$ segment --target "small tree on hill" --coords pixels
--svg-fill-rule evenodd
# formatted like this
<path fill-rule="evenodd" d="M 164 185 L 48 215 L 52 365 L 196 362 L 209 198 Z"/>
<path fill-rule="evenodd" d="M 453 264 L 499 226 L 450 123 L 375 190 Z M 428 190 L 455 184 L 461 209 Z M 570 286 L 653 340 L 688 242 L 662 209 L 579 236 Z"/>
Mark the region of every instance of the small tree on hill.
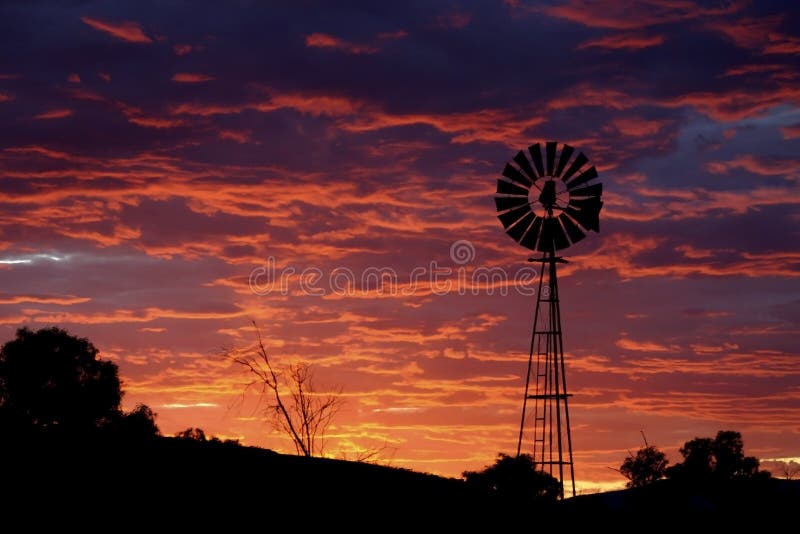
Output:
<path fill-rule="evenodd" d="M 518 503 L 527 503 L 535 501 L 554 501 L 559 497 L 561 490 L 560 482 L 550 475 L 539 470 L 530 455 L 524 454 L 517 456 L 510 456 L 500 452 L 495 463 L 481 471 L 465 471 L 462 475 L 468 485 L 476 490 L 485 492 L 495 496 L 511 504 Z"/>
<path fill-rule="evenodd" d="M 648 445 L 638 450 L 635 456 L 632 455 L 625 459 L 619 470 L 621 474 L 629 480 L 626 487 L 644 487 L 664 477 L 668 462 L 665 453 L 654 446 Z"/>
<path fill-rule="evenodd" d="M 680 452 L 685 461 L 667 469 L 667 476 L 671 478 L 695 481 L 749 479 L 760 477 L 770 477 L 769 471 L 759 471 L 759 462 L 757 458 L 744 455 L 742 438 L 740 432 L 730 431 L 719 431 L 715 438 L 696 438 L 685 443 Z"/>

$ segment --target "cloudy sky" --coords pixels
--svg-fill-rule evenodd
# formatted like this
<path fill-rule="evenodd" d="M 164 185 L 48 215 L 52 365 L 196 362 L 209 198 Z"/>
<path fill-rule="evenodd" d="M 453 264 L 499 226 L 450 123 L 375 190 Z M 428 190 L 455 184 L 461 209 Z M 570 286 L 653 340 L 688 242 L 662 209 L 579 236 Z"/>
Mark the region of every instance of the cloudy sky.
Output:
<path fill-rule="evenodd" d="M 613 470 L 645 435 L 675 462 L 682 442 L 727 428 L 742 431 L 747 453 L 764 458 L 800 457 L 800 186 L 800 9 L 775 1 L 645 0 L 621 7 L 620 1 L 496 1 L 429 2 L 4 2 L 0 14 L 0 334 L 10 340 L 17 328 L 57 325 L 90 340 L 121 368 L 128 409 L 143 401 L 155 409 L 164 434 L 199 425 L 208 433 L 288 452 L 292 446 L 261 421 L 254 394 L 241 395 L 248 378 L 220 354 L 250 346 L 257 322 L 275 363 L 312 362 L 320 387 L 341 387 L 346 403 L 330 432 L 329 455 L 351 457 L 374 448 L 391 464 L 450 476 L 491 463 L 497 452 L 515 450 L 534 300 L 520 280 L 530 254 L 503 233 L 493 201 L 497 178 L 511 156 L 532 143 L 555 140 L 579 147 L 597 167 L 604 189 L 600 231 L 568 249 L 560 286 L 578 489 L 604 488 L 625 482 Z M 481 267 L 502 269 L 508 280 L 484 284 L 472 275 Z"/>

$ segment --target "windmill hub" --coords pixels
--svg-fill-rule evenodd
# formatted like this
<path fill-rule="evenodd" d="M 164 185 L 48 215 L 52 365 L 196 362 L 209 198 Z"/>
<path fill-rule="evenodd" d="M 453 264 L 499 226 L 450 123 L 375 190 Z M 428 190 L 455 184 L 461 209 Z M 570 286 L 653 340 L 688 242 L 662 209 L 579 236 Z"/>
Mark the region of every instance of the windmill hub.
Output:
<path fill-rule="evenodd" d="M 564 144 L 560 148 L 556 142 L 546 142 L 544 155 L 540 144 L 531 145 L 526 152 L 521 150 L 506 164 L 501 177 L 497 182 L 497 195 L 495 199 L 499 218 L 508 235 L 524 247 L 542 252 L 564 249 L 586 237 L 587 232 L 599 232 L 599 214 L 603 204 L 601 200 L 602 186 L 597 180 L 598 174 L 594 166 L 589 165 L 588 159 L 582 152 L 573 158 L 575 150 L 572 146 Z"/>

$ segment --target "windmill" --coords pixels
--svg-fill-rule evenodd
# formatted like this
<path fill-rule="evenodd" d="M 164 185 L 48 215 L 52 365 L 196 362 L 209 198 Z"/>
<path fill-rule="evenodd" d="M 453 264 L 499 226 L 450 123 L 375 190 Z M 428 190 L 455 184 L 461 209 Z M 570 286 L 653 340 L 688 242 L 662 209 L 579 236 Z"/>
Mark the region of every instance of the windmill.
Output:
<path fill-rule="evenodd" d="M 564 143 L 559 151 L 558 142 L 546 142 L 544 159 L 540 143 L 529 146 L 527 154 L 521 150 L 506 164 L 498 181 L 495 200 L 499 218 L 507 234 L 522 246 L 542 254 L 528 259 L 542 264 L 537 294 L 517 449 L 517 456 L 521 453 L 524 441 L 532 444 L 532 457 L 538 468 L 559 480 L 563 499 L 565 476 L 571 481 L 572 495 L 576 495 L 568 401 L 570 396 L 567 391 L 556 264 L 568 262 L 555 253 L 583 239 L 589 231 L 599 232 L 599 213 L 602 207 L 602 184 L 597 182 L 598 173 L 582 152 L 572 159 L 575 149 Z"/>

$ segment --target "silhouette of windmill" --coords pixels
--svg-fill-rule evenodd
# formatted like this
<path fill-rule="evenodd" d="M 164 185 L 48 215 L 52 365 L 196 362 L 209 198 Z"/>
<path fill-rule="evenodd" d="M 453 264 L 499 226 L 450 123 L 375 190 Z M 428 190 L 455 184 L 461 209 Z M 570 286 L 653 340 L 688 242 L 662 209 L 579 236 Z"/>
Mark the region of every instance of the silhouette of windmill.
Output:
<path fill-rule="evenodd" d="M 524 441 L 532 441 L 532 456 L 539 469 L 559 479 L 563 499 L 565 475 L 571 480 L 572 496 L 576 493 L 568 402 L 570 395 L 567 391 L 556 264 L 568 262 L 555 253 L 583 239 L 589 231 L 599 232 L 599 213 L 602 207 L 602 184 L 597 182 L 598 174 L 594 166 L 588 166 L 588 159 L 582 152 L 572 159 L 575 148 L 564 143 L 559 152 L 557 142 L 546 142 L 544 159 L 539 143 L 529 146 L 528 154 L 520 150 L 505 167 L 497 183 L 496 204 L 499 218 L 508 235 L 521 245 L 543 255 L 527 260 L 542 263 L 539 281 L 517 449 L 517 456 L 521 453 Z M 530 435 L 524 431 L 530 426 L 534 429 Z M 532 415 L 528 402 L 533 402 Z"/>

